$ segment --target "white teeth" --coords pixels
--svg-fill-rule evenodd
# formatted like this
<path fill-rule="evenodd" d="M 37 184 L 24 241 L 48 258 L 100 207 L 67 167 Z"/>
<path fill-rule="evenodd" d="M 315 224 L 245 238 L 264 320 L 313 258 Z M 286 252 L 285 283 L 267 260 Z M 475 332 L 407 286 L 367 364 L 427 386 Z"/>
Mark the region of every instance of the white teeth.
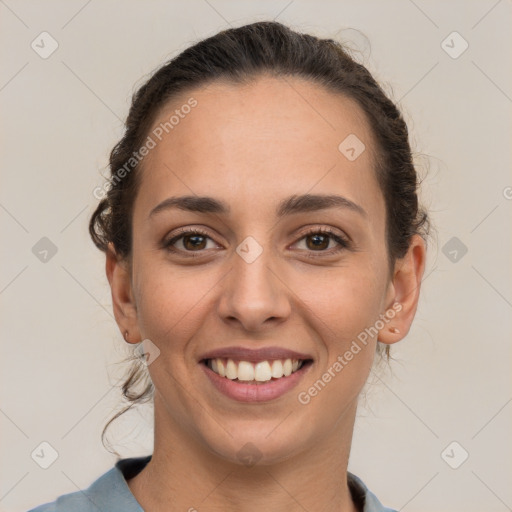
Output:
<path fill-rule="evenodd" d="M 232 359 L 228 359 L 226 367 L 226 377 L 232 380 L 236 379 L 238 376 L 238 371 L 237 366 Z"/>
<path fill-rule="evenodd" d="M 284 375 L 282 362 L 279 360 L 275 360 L 272 365 L 272 377 L 276 378 L 280 378 Z"/>
<path fill-rule="evenodd" d="M 289 358 L 284 360 L 262 361 L 255 363 L 244 361 L 235 362 L 233 359 L 227 359 L 217 358 L 208 360 L 208 365 L 214 372 L 223 377 L 233 380 L 237 379 L 240 381 L 251 382 L 249 381 L 265 382 L 269 381 L 273 378 L 276 379 L 288 376 L 302 367 L 303 361 Z"/>
<path fill-rule="evenodd" d="M 220 359 L 216 359 L 217 370 L 217 372 L 213 366 L 213 361 L 215 360 L 211 360 L 212 368 L 212 370 L 219 374 L 220 376 L 225 377 L 226 377 L 225 367 L 223 361 Z"/>
<path fill-rule="evenodd" d="M 244 361 L 241 361 L 238 366 L 238 380 L 246 381 L 250 381 L 254 380 L 255 370 L 252 364 L 248 362 Z"/>
<path fill-rule="evenodd" d="M 270 365 L 268 361 L 258 362 L 255 366 L 254 375 L 255 373 L 255 380 L 262 382 L 271 380 L 272 376 L 271 369 Z"/>

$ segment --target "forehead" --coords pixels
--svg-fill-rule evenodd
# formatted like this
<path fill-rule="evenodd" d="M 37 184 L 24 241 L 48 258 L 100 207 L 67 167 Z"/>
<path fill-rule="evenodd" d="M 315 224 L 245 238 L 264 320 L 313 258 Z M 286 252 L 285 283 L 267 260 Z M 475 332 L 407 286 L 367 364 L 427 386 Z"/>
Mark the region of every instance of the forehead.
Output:
<path fill-rule="evenodd" d="M 275 206 L 276 199 L 294 194 L 339 192 L 361 205 L 377 218 L 382 217 L 384 207 L 374 172 L 374 147 L 373 138 L 363 113 L 355 101 L 338 94 L 333 94 L 317 84 L 293 77 L 261 77 L 247 85 L 218 82 L 190 90 L 168 103 L 159 113 L 150 132 L 157 143 L 143 162 L 142 181 L 137 200 L 140 209 L 149 211 L 154 205 L 172 195 L 190 194 L 215 196 L 235 205 L 238 214 L 264 212 Z M 347 144 L 361 154 L 353 159 L 354 152 L 345 153 Z M 192 98 L 198 103 L 192 108 L 183 108 Z"/>

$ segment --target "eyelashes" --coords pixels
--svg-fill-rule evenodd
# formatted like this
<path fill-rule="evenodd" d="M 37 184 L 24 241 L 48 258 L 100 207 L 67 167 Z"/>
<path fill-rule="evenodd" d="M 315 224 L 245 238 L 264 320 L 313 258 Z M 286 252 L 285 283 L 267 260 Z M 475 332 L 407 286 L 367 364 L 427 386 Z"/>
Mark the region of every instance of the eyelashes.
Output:
<path fill-rule="evenodd" d="M 179 240 L 184 238 L 197 237 L 207 238 L 211 239 L 208 233 L 205 232 L 200 229 L 195 228 L 193 229 L 187 229 L 179 230 L 179 234 L 168 240 L 163 243 L 163 247 L 171 252 L 203 252 L 201 251 L 187 251 L 184 249 L 178 249 L 173 246 Z M 189 255 L 192 257 L 197 257 L 197 255 Z"/>
<path fill-rule="evenodd" d="M 162 242 L 162 248 L 172 253 L 181 255 L 188 258 L 197 258 L 203 256 L 206 251 L 203 241 L 210 240 L 216 244 L 207 232 L 198 228 L 182 228 L 176 235 L 169 239 Z M 332 256 L 339 253 L 344 250 L 350 250 L 352 246 L 351 241 L 337 232 L 329 228 L 321 227 L 323 228 L 313 228 L 300 234 L 300 238 L 292 245 L 294 245 L 306 239 L 306 245 L 309 237 L 315 237 L 316 243 L 320 240 L 320 245 L 313 244 L 312 247 L 319 247 L 319 250 L 312 249 L 308 248 L 304 249 L 308 257 L 313 257 Z M 187 250 L 184 242 L 193 240 L 193 239 L 204 239 L 192 247 L 199 250 Z M 323 251 L 321 244 L 327 242 L 328 247 L 332 241 L 336 242 L 337 246 Z M 181 240 L 184 248 L 178 248 L 174 245 Z"/>
<path fill-rule="evenodd" d="M 329 251 L 311 251 L 314 252 L 326 252 L 330 254 L 338 252 L 344 249 L 350 248 L 350 244 L 349 240 L 336 232 L 330 229 L 326 228 L 316 228 L 301 234 L 301 238 L 297 242 L 308 239 L 306 238 L 312 237 L 319 234 L 321 238 L 334 241 L 339 245 L 333 252 L 332 249 Z"/>

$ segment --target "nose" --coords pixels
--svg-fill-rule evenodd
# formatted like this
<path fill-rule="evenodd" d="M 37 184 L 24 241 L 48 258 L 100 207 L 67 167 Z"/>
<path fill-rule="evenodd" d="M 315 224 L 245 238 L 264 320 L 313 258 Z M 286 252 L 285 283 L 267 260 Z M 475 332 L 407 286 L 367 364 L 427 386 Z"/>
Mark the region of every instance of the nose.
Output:
<path fill-rule="evenodd" d="M 238 326 L 246 331 L 254 332 L 266 330 L 283 322 L 290 316 L 291 306 L 289 298 L 290 291 L 279 272 L 272 267 L 277 267 L 268 250 L 264 250 L 254 261 L 245 258 L 237 253 L 233 255 L 233 266 L 221 283 L 221 295 L 218 308 L 218 312 L 224 322 Z"/>

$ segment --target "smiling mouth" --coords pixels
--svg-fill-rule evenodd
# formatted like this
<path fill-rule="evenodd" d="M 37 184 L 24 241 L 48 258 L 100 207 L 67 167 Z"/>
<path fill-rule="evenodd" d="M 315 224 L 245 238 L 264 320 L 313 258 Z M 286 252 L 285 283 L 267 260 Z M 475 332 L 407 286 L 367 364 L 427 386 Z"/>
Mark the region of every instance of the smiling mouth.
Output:
<path fill-rule="evenodd" d="M 212 359 L 205 359 L 201 362 L 215 373 L 220 376 L 233 381 L 249 384 L 256 384 L 279 380 L 285 378 L 298 371 L 305 366 L 312 364 L 313 360 L 289 359 L 264 360 L 256 362 L 239 361 L 228 358 L 216 358 Z"/>

